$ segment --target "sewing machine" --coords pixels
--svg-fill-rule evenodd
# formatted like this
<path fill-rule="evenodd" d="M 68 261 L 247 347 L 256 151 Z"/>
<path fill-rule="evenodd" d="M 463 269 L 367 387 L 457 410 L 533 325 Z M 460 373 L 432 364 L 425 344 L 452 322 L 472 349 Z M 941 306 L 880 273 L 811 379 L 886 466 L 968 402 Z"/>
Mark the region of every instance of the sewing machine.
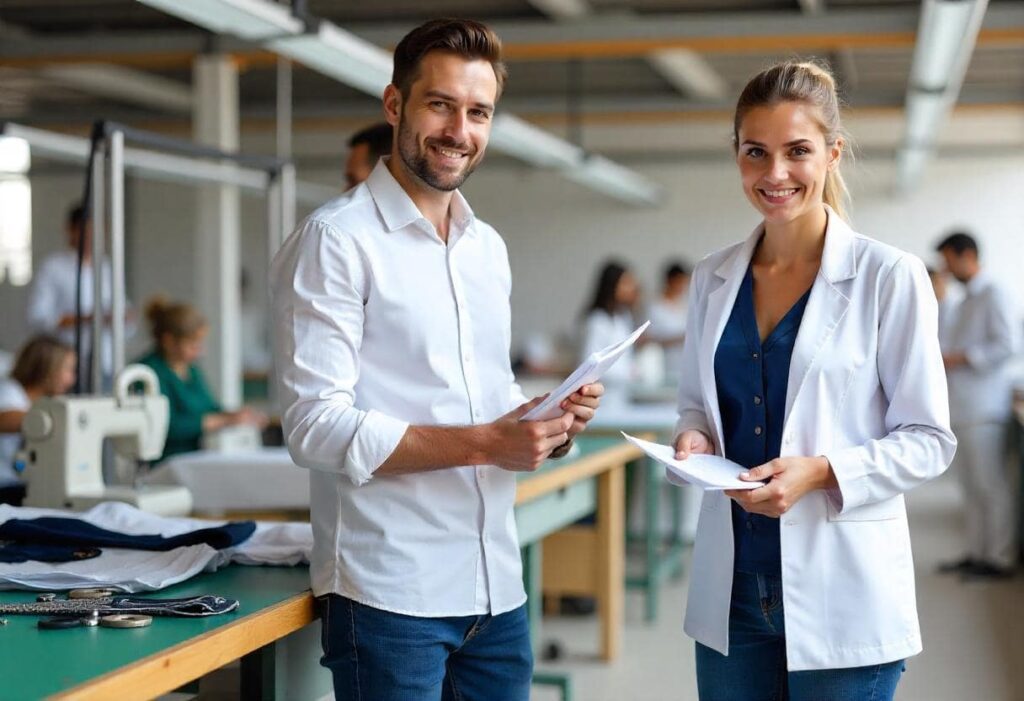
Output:
<path fill-rule="evenodd" d="M 61 396 L 40 399 L 33 403 L 22 424 L 25 447 L 23 451 L 27 489 L 26 505 L 31 506 L 82 510 L 104 501 L 126 502 L 146 511 L 163 515 L 188 515 L 192 505 L 191 493 L 185 487 L 148 485 L 139 487 L 106 484 L 103 477 L 103 440 L 110 437 L 116 454 L 135 460 L 152 460 L 161 456 L 167 435 L 169 411 L 167 398 L 160 394 L 158 378 L 148 366 L 128 365 L 115 377 L 114 396 Z M 132 386 L 141 383 L 144 391 L 140 394 L 128 392 Z"/>

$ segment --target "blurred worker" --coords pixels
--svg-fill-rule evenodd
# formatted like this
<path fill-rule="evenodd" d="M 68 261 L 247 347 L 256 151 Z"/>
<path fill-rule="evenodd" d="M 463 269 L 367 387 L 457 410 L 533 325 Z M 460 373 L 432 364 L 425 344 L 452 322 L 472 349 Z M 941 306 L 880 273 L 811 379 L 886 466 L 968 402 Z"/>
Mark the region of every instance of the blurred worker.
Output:
<path fill-rule="evenodd" d="M 80 239 L 84 239 L 80 287 L 82 322 L 82 355 L 79 359 L 80 385 L 89 375 L 93 350 L 92 335 L 92 321 L 95 311 L 92 250 L 92 225 L 86 219 L 83 207 L 78 203 L 68 211 L 66 222 L 67 248 L 45 258 L 36 271 L 28 302 L 27 319 L 30 328 L 37 333 L 50 333 L 71 347 L 75 346 L 76 302 L 76 281 L 78 277 L 78 254 Z M 113 357 L 109 321 L 112 298 L 112 282 L 110 260 L 105 258 L 102 264 L 102 310 L 105 328 L 100 346 L 102 368 L 108 384 L 113 368 Z M 126 335 L 132 330 L 126 327 Z"/>
<path fill-rule="evenodd" d="M 943 357 L 949 382 L 951 424 L 959 442 L 954 464 L 964 491 L 968 542 L 965 557 L 940 567 L 940 571 L 961 573 L 972 578 L 996 578 L 1009 576 L 1017 558 L 1015 504 L 1008 462 L 1010 451 L 1013 384 L 1011 362 L 1019 342 L 1019 320 L 1013 295 L 1009 289 L 983 272 L 980 264 L 978 243 L 969 233 L 957 232 L 947 237 L 935 247 L 944 259 L 948 273 L 965 286 L 965 296 L 954 313 Z"/>
<path fill-rule="evenodd" d="M 167 440 L 161 460 L 175 454 L 199 450 L 203 435 L 231 426 L 247 424 L 262 430 L 267 424 L 267 417 L 260 412 L 245 407 L 236 411 L 225 411 L 211 393 L 201 370 L 195 363 L 203 355 L 205 338 L 208 332 L 208 323 L 199 311 L 189 304 L 171 302 L 162 297 L 156 297 L 146 306 L 146 316 L 151 325 L 154 347 L 153 351 L 137 361 L 152 368 L 157 374 L 161 391 L 169 399 L 170 417 Z"/>
<path fill-rule="evenodd" d="M 687 296 L 690 280 L 690 267 L 682 261 L 675 261 L 666 266 L 661 294 L 651 304 L 648 310 L 648 318 L 651 323 L 646 335 L 649 341 L 658 343 L 665 349 L 665 377 L 677 379 L 681 370 L 682 349 L 687 319 Z"/>
<path fill-rule="evenodd" d="M 634 329 L 633 309 L 639 298 L 639 288 L 634 275 L 624 263 L 613 260 L 605 263 L 598 276 L 591 303 L 586 307 L 579 358 L 584 359 L 594 352 L 621 341 L 628 337 Z M 627 402 L 630 385 L 634 379 L 634 355 L 631 349 L 603 375 L 602 381 L 606 389 L 604 400 L 606 405 Z"/>
<path fill-rule="evenodd" d="M 367 179 L 381 157 L 389 155 L 391 151 L 393 138 L 393 130 L 390 124 L 383 122 L 365 128 L 353 135 L 348 142 L 349 150 L 348 158 L 346 162 L 345 173 L 347 189 L 353 188 Z"/>
<path fill-rule="evenodd" d="M 26 490 L 14 468 L 15 456 L 22 443 L 21 424 L 32 403 L 40 397 L 64 394 L 70 390 L 75 380 L 75 354 L 72 348 L 53 336 L 39 335 L 29 340 L 18 353 L 9 376 L 0 381 L 0 503 L 20 505 Z"/>

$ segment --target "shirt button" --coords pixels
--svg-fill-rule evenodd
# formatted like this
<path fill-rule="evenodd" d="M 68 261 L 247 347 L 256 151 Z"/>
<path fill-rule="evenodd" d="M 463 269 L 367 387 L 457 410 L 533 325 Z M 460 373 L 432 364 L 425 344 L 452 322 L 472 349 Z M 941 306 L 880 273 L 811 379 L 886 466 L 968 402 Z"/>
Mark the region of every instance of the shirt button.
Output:
<path fill-rule="evenodd" d="M 748 531 L 752 531 L 753 529 L 753 525 L 752 521 L 748 520 L 746 523 L 746 527 Z"/>
<path fill-rule="evenodd" d="M 754 359 L 758 359 L 759 358 L 759 354 L 755 352 L 755 353 L 752 354 L 752 358 Z"/>
<path fill-rule="evenodd" d="M 755 395 L 753 399 L 755 405 L 760 405 L 762 401 L 761 397 L 756 395 Z"/>
<path fill-rule="evenodd" d="M 754 428 L 754 432 L 756 436 L 760 436 L 761 435 L 763 431 L 762 427 L 758 426 Z"/>

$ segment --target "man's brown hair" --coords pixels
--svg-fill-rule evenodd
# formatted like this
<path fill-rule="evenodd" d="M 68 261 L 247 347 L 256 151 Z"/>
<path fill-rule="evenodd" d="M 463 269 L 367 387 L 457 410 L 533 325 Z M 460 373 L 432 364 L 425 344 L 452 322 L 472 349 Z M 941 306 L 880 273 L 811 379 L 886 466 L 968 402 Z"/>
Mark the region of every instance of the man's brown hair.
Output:
<path fill-rule="evenodd" d="M 501 95 L 507 75 L 507 70 L 501 58 L 502 49 L 500 39 L 492 30 L 483 24 L 472 20 L 444 18 L 428 21 L 409 32 L 399 43 L 395 50 L 392 82 L 399 90 L 403 99 L 407 99 L 412 85 L 419 76 L 420 61 L 431 51 L 443 51 L 455 54 L 469 60 L 486 60 L 492 65 L 497 81 L 497 98 Z"/>

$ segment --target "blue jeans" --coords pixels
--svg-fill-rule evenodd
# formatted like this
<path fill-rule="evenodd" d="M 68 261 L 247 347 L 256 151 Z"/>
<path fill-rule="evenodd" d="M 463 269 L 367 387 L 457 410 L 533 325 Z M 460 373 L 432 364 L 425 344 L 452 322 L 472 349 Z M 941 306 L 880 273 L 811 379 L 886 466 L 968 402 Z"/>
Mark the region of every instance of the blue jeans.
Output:
<path fill-rule="evenodd" d="M 318 599 L 322 621 L 322 665 L 332 671 L 336 701 L 528 701 L 533 664 L 525 605 L 504 614 L 437 618 L 418 617 L 382 611 L 337 595 L 327 595 Z"/>
<path fill-rule="evenodd" d="M 729 623 L 729 655 L 725 656 L 701 644 L 696 643 L 696 666 L 699 697 L 701 701 L 891 701 L 904 668 L 902 660 L 864 667 L 788 672 L 787 666 L 781 577 L 735 572 Z"/>

